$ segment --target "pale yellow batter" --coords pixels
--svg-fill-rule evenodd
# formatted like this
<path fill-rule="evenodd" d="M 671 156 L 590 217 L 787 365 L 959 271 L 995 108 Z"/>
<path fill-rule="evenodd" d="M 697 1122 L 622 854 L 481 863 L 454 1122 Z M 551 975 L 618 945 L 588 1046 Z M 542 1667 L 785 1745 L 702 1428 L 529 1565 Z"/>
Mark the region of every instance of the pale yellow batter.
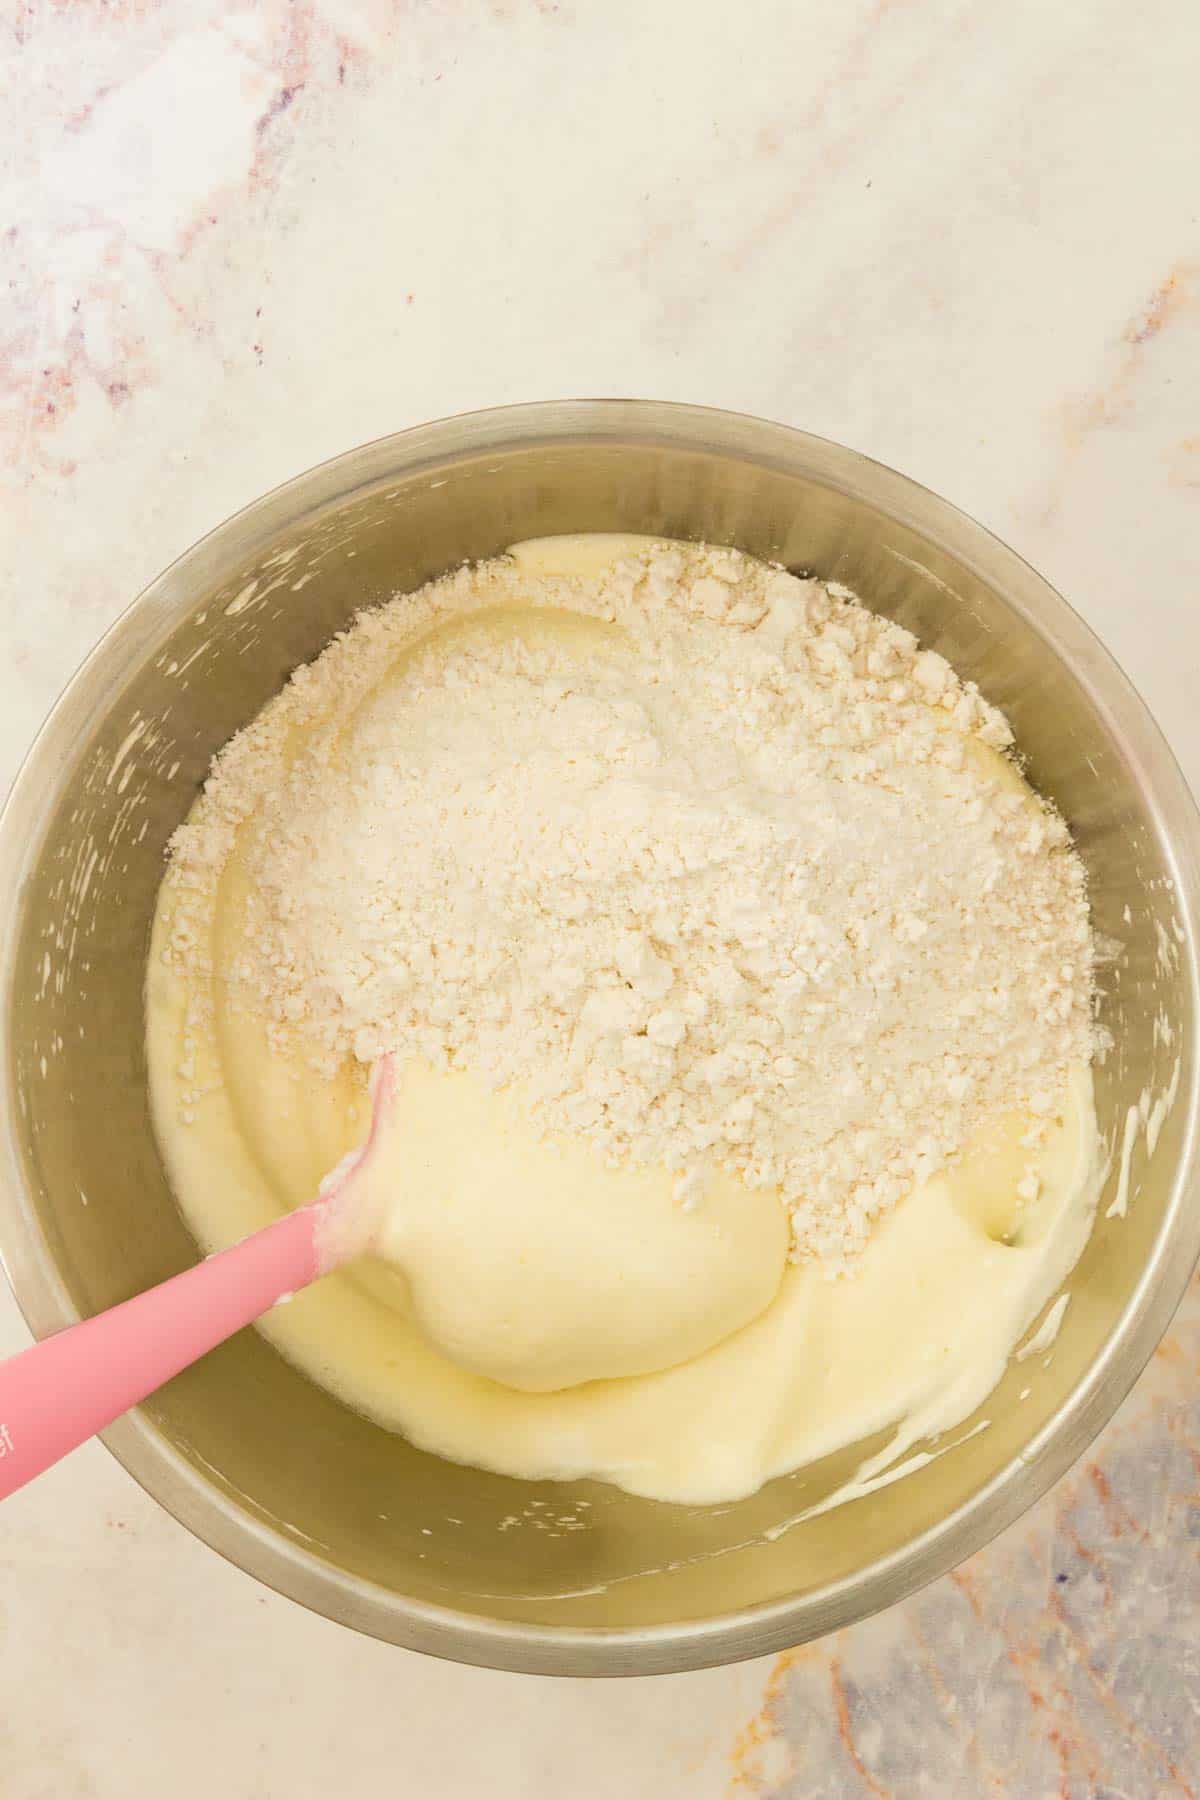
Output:
<path fill-rule="evenodd" d="M 719 1176 L 694 1211 L 681 1208 L 667 1171 L 609 1169 L 586 1143 L 539 1140 L 516 1093 L 493 1094 L 467 1074 L 434 1074 L 416 1063 L 407 1067 L 380 1157 L 387 1223 L 378 1257 L 327 1279 L 263 1321 L 263 1330 L 292 1361 L 348 1403 L 428 1449 L 520 1477 L 606 1478 L 636 1493 L 689 1503 L 723 1501 L 885 1427 L 896 1427 L 895 1451 L 961 1420 L 988 1395 L 1014 1346 L 1076 1261 L 1090 1228 L 1098 1169 L 1090 1071 L 1077 1069 L 1031 1174 L 1024 1118 L 1000 1119 L 954 1170 L 913 1193 L 879 1226 L 854 1276 L 829 1282 L 815 1265 L 787 1265 L 787 1220 L 773 1192 Z M 221 1247 L 312 1197 L 322 1176 L 364 1133 L 367 1103 L 362 1073 L 322 1080 L 301 1053 L 280 1056 L 224 990 L 165 958 L 173 899 L 164 884 L 146 983 L 148 1052 L 156 1127 L 179 1202 L 206 1251 Z M 234 853 L 211 918 L 215 963 L 237 957 L 241 869 Z M 529 566 L 578 569 L 614 553 L 611 541 L 566 540 L 529 547 Z M 1017 771 L 996 757 L 996 776 L 1020 789 Z"/>

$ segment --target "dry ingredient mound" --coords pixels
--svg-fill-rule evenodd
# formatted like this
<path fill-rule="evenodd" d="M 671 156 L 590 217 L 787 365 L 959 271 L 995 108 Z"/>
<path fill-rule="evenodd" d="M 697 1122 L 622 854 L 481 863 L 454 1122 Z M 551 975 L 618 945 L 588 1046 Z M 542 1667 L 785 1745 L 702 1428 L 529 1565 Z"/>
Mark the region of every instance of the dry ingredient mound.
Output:
<path fill-rule="evenodd" d="M 752 1184 L 776 1184 L 792 1218 L 794 1252 L 840 1272 L 861 1250 L 876 1220 L 959 1152 L 983 1120 L 1014 1107 L 1045 1118 L 1059 1105 L 1068 1069 L 1090 1057 L 1091 945 L 1083 869 L 1058 815 L 1007 780 L 995 756 L 1012 742 L 1005 719 L 906 630 L 870 613 L 843 587 L 798 578 L 726 549 L 654 544 L 591 579 L 530 573 L 509 557 L 468 568 L 362 616 L 219 754 L 202 799 L 173 841 L 174 926 L 166 955 L 218 978 L 325 1070 L 390 1051 L 522 1087 L 542 1128 L 589 1138 L 609 1159 L 668 1165 L 684 1204 L 702 1203 L 706 1170 L 720 1162 Z M 249 877 L 245 929 L 233 964 L 213 969 L 211 919 L 217 884 L 236 843 Z M 598 623 L 558 631 L 564 610 Z M 477 629 L 435 630 L 474 613 Z"/>

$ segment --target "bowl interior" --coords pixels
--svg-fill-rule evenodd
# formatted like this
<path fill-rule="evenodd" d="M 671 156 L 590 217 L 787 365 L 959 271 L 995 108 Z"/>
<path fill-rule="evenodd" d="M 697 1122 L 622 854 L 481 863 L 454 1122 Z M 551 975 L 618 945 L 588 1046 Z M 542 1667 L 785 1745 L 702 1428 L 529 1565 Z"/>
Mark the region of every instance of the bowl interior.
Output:
<path fill-rule="evenodd" d="M 9 1068 L 31 1242 L 60 1282 L 60 1318 L 33 1306 L 38 1329 L 107 1306 L 187 1265 L 195 1252 L 166 1183 L 148 1118 L 142 1015 L 143 958 L 167 839 L 190 805 L 215 750 L 358 610 L 525 536 L 579 530 L 627 530 L 723 542 L 844 583 L 944 654 L 1010 715 L 1034 782 L 1063 808 L 1089 868 L 1096 926 L 1105 944 L 1103 1018 L 1115 1045 L 1098 1072 L 1101 1127 L 1118 1151 L 1128 1107 L 1164 1091 L 1182 1057 L 1182 1093 L 1190 1092 L 1194 976 L 1165 829 L 1120 722 L 1098 701 L 1088 657 L 1108 666 L 1081 628 L 1066 654 L 1054 601 L 1034 575 L 965 521 L 956 544 L 950 509 L 869 465 L 798 438 L 775 454 L 619 427 L 605 435 L 569 430 L 473 444 L 392 440 L 315 495 L 297 483 L 219 531 L 166 574 L 70 691 L 24 782 L 21 842 L 7 851 L 18 886 L 8 999 Z M 1182 1099 L 1168 1115 L 1153 1158 L 1136 1146 L 1128 1218 L 1105 1218 L 1115 1167 L 1052 1355 L 1014 1364 L 983 1411 L 990 1427 L 898 1484 L 782 1531 L 851 1470 L 861 1449 L 778 1481 L 739 1505 L 692 1509 L 635 1499 L 603 1485 L 528 1484 L 449 1464 L 412 1448 L 329 1399 L 249 1330 L 172 1383 L 144 1408 L 144 1420 L 260 1543 L 281 1541 L 346 1588 L 339 1616 L 412 1642 L 404 1605 L 421 1603 L 504 1624 L 642 1631 L 795 1598 L 791 1641 L 848 1616 L 829 1584 L 858 1583 L 978 1494 L 1019 1458 L 1037 1460 L 1048 1425 L 1133 1310 L 1162 1232 L 1189 1118 Z M 236 1530 L 222 1546 L 256 1566 Z M 284 1582 L 320 1606 L 322 1592 Z"/>

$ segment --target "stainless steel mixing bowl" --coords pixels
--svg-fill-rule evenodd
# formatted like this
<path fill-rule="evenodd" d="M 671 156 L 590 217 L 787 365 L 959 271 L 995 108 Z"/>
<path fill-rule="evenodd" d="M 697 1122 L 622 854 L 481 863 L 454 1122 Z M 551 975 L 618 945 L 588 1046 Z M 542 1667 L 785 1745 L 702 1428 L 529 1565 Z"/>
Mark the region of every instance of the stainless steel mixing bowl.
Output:
<path fill-rule="evenodd" d="M 1010 714 L 1035 782 L 1064 809 L 1090 870 L 1096 925 L 1109 947 L 1102 1015 L 1115 1045 L 1098 1072 L 1101 1123 L 1111 1141 L 1144 1091 L 1159 1093 L 1182 1058 L 1177 1096 L 1152 1159 L 1136 1150 L 1128 1218 L 1101 1218 L 1070 1286 L 1072 1298 L 1052 1359 L 1014 1366 L 984 1409 L 990 1427 L 894 1486 L 782 1530 L 850 1470 L 856 1456 L 838 1455 L 730 1507 L 688 1508 L 638 1500 L 601 1485 L 523 1484 L 426 1456 L 338 1405 L 248 1330 L 110 1430 L 106 1441 L 125 1467 L 184 1524 L 243 1568 L 313 1609 L 395 1643 L 501 1668 L 591 1675 L 678 1670 L 791 1646 L 893 1602 L 974 1551 L 1038 1497 L 1103 1426 L 1147 1359 L 1181 1296 L 1200 1247 L 1196 1190 L 1198 818 L 1180 772 L 1137 695 L 1085 626 L 1027 565 L 947 503 L 854 453 L 767 422 L 651 402 L 574 402 L 508 409 L 432 424 L 352 452 L 260 500 L 189 551 L 134 603 L 76 676 L 33 747 L 0 826 L 0 891 L 5 896 L 3 1081 L 0 1096 L 0 1250 L 30 1327 L 43 1335 L 184 1267 L 195 1255 L 166 1183 L 148 1120 L 142 1022 L 143 965 L 164 848 L 221 744 L 361 607 L 532 534 L 613 529 L 711 540 L 841 580 L 938 649 Z"/>

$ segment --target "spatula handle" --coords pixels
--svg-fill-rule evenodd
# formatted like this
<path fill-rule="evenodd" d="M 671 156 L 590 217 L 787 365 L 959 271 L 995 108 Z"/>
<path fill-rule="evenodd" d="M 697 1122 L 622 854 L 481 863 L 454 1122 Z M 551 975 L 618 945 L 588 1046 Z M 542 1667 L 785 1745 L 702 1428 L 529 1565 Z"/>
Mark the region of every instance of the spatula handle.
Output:
<path fill-rule="evenodd" d="M 308 1285 L 320 1271 L 313 1237 L 321 1206 L 301 1208 L 208 1260 L 96 1316 L 61 1331 L 0 1364 L 0 1499 L 9 1495 L 219 1343 L 255 1319 L 286 1294 Z"/>

